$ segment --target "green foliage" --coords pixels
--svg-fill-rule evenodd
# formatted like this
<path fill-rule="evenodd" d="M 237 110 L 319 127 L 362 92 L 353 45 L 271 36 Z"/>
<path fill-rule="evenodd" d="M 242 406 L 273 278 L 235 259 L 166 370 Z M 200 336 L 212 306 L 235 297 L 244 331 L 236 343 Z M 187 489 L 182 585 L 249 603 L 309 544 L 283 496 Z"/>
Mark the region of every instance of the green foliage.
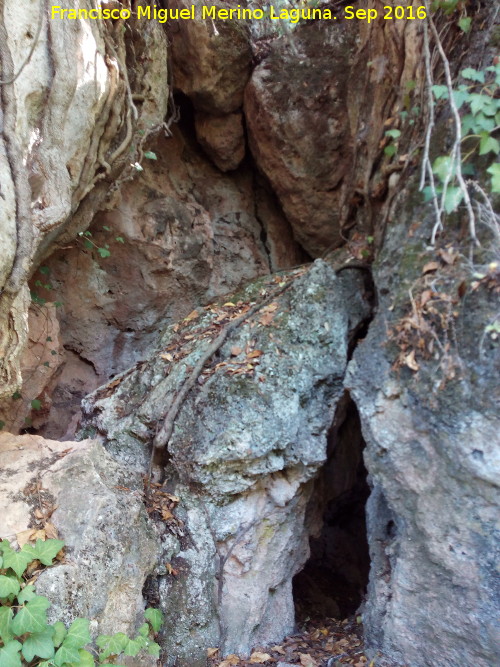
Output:
<path fill-rule="evenodd" d="M 439 156 L 433 161 L 432 170 L 437 179 L 436 193 L 442 196 L 444 191 L 444 210 L 448 213 L 456 211 L 463 200 L 463 191 L 458 187 L 457 174 L 459 168 L 462 174 L 474 173 L 474 168 L 470 161 L 473 156 L 487 156 L 493 162 L 484 169 L 491 176 L 489 187 L 492 193 L 500 193 L 500 167 L 497 160 L 500 150 L 500 143 L 495 135 L 500 128 L 500 65 L 496 64 L 481 70 L 467 68 L 461 71 L 461 76 L 466 82 L 459 85 L 452 92 L 454 104 L 461 113 L 462 164 L 456 164 L 451 155 Z M 448 87 L 443 85 L 433 85 L 432 92 L 435 100 L 448 101 L 450 97 Z M 433 198 L 431 188 L 424 188 L 426 200 Z"/>
<path fill-rule="evenodd" d="M 159 656 L 160 646 L 152 639 L 163 623 L 163 615 L 159 610 L 148 608 L 145 613 L 146 622 L 141 627 L 136 637 L 132 639 L 125 634 L 101 635 L 96 639 L 96 649 L 92 647 L 88 619 L 76 618 L 68 629 L 60 620 L 50 625 L 47 620 L 47 611 L 51 603 L 47 598 L 37 595 L 34 586 L 25 581 L 27 568 L 34 560 L 48 567 L 65 544 L 61 540 L 51 539 L 43 541 L 38 539 L 34 545 L 26 544 L 19 551 L 14 550 L 6 540 L 0 541 L 0 667 L 90 667 L 113 663 L 121 655 L 136 656 L 142 651 L 154 656 Z"/>

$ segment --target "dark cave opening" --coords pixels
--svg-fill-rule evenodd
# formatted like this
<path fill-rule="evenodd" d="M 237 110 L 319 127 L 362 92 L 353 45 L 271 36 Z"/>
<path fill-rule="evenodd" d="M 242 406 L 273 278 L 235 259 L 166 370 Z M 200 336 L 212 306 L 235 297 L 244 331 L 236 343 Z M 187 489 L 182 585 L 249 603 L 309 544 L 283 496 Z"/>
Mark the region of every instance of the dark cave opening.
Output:
<path fill-rule="evenodd" d="M 299 622 L 309 618 L 346 618 L 354 613 L 360 605 L 366 592 L 370 566 L 370 559 L 366 531 L 365 508 L 370 491 L 362 455 L 365 444 L 363 439 L 358 411 L 347 391 L 339 403 L 333 424 L 328 435 L 328 459 L 315 485 L 306 520 L 311 532 L 310 543 L 310 556 L 304 567 L 293 579 L 293 592 L 297 618 Z"/>

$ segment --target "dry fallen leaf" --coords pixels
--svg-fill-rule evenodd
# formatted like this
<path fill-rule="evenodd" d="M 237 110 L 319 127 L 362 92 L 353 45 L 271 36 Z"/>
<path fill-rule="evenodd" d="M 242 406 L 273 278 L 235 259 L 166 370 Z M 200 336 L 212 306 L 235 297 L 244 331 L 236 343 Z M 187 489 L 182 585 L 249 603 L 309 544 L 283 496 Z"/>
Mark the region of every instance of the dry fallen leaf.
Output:
<path fill-rule="evenodd" d="M 223 304 L 223 307 L 235 307 L 235 304 L 232 302 L 227 302 Z"/>
<path fill-rule="evenodd" d="M 232 667 L 233 665 L 237 665 L 241 662 L 238 656 L 234 654 L 230 654 L 232 655 L 227 656 L 225 660 L 223 662 L 219 663 L 218 667 Z"/>
<path fill-rule="evenodd" d="M 33 536 L 35 533 L 40 532 L 33 529 L 27 529 L 16 534 L 16 539 L 20 549 L 21 548 L 30 541 L 34 541 Z"/>
<path fill-rule="evenodd" d="M 163 520 L 167 521 L 173 518 L 173 514 L 167 509 L 163 509 L 162 512 L 162 516 Z"/>
<path fill-rule="evenodd" d="M 197 310 L 194 310 L 182 321 L 187 323 L 199 317 L 199 314 Z"/>
<path fill-rule="evenodd" d="M 286 652 L 283 647 L 284 646 L 278 645 L 274 645 L 276 646 L 272 646 L 271 649 L 274 652 L 276 652 L 282 655 L 285 655 L 286 653 Z"/>
<path fill-rule="evenodd" d="M 407 367 L 414 371 L 418 371 L 419 370 L 419 366 L 415 358 L 415 352 L 416 351 L 412 350 L 409 354 L 405 356 L 404 360 Z"/>
<path fill-rule="evenodd" d="M 309 654 L 299 653 L 300 659 L 300 664 L 304 667 L 318 667 L 318 664 Z"/>
<path fill-rule="evenodd" d="M 165 354 L 160 354 L 160 358 L 166 360 L 170 362 L 173 361 L 173 356 L 169 353 L 163 353 Z"/>
<path fill-rule="evenodd" d="M 207 657 L 210 658 L 211 658 L 218 653 L 219 649 L 217 648 L 208 648 L 207 651 Z"/>
<path fill-rule="evenodd" d="M 271 659 L 271 655 L 267 653 L 255 652 L 253 652 L 250 657 L 249 661 L 251 662 L 249 663 L 261 663 L 266 662 L 266 661 Z"/>
<path fill-rule="evenodd" d="M 247 355 L 248 359 L 251 359 L 259 357 L 263 355 L 265 353 L 261 350 L 254 350 Z"/>
<path fill-rule="evenodd" d="M 237 356 L 242 353 L 242 348 L 237 346 L 233 346 L 230 351 L 231 355 L 233 356 Z"/>
<path fill-rule="evenodd" d="M 433 292 L 431 289 L 428 289 L 423 291 L 420 297 L 420 303 L 422 307 L 432 298 Z"/>
<path fill-rule="evenodd" d="M 423 275 L 424 274 L 436 271 L 440 268 L 438 262 L 433 261 L 426 264 L 425 264 L 422 270 Z"/>
<path fill-rule="evenodd" d="M 58 539 L 58 533 L 56 527 L 50 522 L 46 522 L 44 528 L 46 535 L 47 539 Z"/>

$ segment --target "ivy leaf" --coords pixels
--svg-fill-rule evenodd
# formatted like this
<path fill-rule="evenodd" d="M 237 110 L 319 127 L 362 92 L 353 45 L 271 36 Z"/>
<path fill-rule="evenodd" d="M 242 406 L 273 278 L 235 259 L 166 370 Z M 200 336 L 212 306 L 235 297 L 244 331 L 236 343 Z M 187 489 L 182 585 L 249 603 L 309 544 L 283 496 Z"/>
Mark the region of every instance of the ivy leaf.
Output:
<path fill-rule="evenodd" d="M 111 254 L 111 252 L 106 248 L 99 247 L 97 250 L 99 254 L 102 258 L 106 258 L 110 256 Z"/>
<path fill-rule="evenodd" d="M 144 153 L 144 157 L 151 160 L 157 160 L 157 155 L 152 151 L 147 151 L 145 152 Z"/>
<path fill-rule="evenodd" d="M 392 130 L 387 130 L 385 133 L 385 135 L 394 139 L 398 139 L 401 135 L 401 131 L 397 129 L 390 129 Z"/>
<path fill-rule="evenodd" d="M 33 399 L 31 402 L 31 406 L 33 410 L 40 410 L 41 406 L 42 405 L 40 400 L 38 399 Z"/>
<path fill-rule="evenodd" d="M 78 650 L 79 658 L 79 662 L 75 663 L 69 663 L 68 667 L 95 667 L 95 662 L 92 654 L 87 651 L 83 649 Z"/>
<path fill-rule="evenodd" d="M 22 647 L 21 643 L 15 640 L 7 643 L 4 647 L 0 649 L 0 665 L 3 667 L 22 667 L 22 665 L 19 653 Z"/>
<path fill-rule="evenodd" d="M 0 575 L 0 598 L 6 598 L 11 595 L 15 595 L 19 592 L 20 588 L 20 584 L 18 578 L 12 575 Z"/>
<path fill-rule="evenodd" d="M 457 109 L 460 109 L 464 103 L 465 102 L 467 101 L 469 94 L 467 91 L 461 90 L 454 90 L 453 93 L 453 98 Z"/>
<path fill-rule="evenodd" d="M 496 193 L 500 193 L 500 163 L 492 164 L 486 171 L 491 175 L 491 182 L 492 192 Z"/>
<path fill-rule="evenodd" d="M 437 100 L 442 99 L 448 99 L 448 90 L 447 86 L 443 85 L 433 85 L 432 87 L 432 91 L 434 95 L 434 96 Z"/>
<path fill-rule="evenodd" d="M 12 623 L 12 629 L 16 637 L 27 632 L 42 632 L 47 624 L 46 611 L 51 604 L 48 599 L 42 596 L 36 596 L 18 611 Z"/>
<path fill-rule="evenodd" d="M 11 607 L 3 606 L 0 609 L 0 637 L 5 645 L 14 637 L 11 631 L 11 627 L 13 616 L 13 611 Z"/>
<path fill-rule="evenodd" d="M 454 176 L 455 170 L 451 156 L 440 156 L 435 159 L 432 168 L 433 173 L 437 175 L 443 183 L 450 176 Z"/>
<path fill-rule="evenodd" d="M 139 629 L 139 635 L 143 637 L 147 637 L 149 634 L 150 628 L 148 624 L 146 623 L 144 623 Z"/>
<path fill-rule="evenodd" d="M 472 112 L 474 116 L 479 112 L 485 110 L 483 109 L 489 105 L 490 99 L 487 95 L 477 94 L 479 93 L 474 93 L 469 95 L 469 101 Z"/>
<path fill-rule="evenodd" d="M 26 585 L 23 589 L 17 597 L 18 604 L 22 604 L 31 600 L 36 597 L 36 593 L 33 585 Z"/>
<path fill-rule="evenodd" d="M 119 236 L 115 237 L 115 240 L 120 243 L 124 244 L 125 242 L 123 237 Z"/>
<path fill-rule="evenodd" d="M 38 271 L 44 275 L 49 275 L 50 273 L 50 268 L 46 266 L 41 266 Z"/>
<path fill-rule="evenodd" d="M 54 657 L 54 645 L 52 639 L 54 631 L 52 627 L 48 626 L 41 632 L 33 633 L 23 642 L 22 653 L 27 662 L 30 662 L 36 656 L 45 659 Z"/>
<path fill-rule="evenodd" d="M 154 608 L 147 608 L 144 615 L 146 620 L 149 622 L 154 632 L 158 632 L 160 629 L 164 621 L 163 613 L 159 610 Z"/>
<path fill-rule="evenodd" d="M 150 642 L 147 648 L 147 650 L 148 654 L 158 658 L 160 654 L 161 648 L 156 642 Z"/>
<path fill-rule="evenodd" d="M 97 638 L 96 643 L 97 645 L 102 651 L 99 658 L 104 659 L 112 655 L 119 655 L 123 652 L 129 641 L 129 639 L 125 633 L 117 633 L 112 636 L 102 635 Z"/>
<path fill-rule="evenodd" d="M 4 557 L 3 568 L 11 568 L 16 573 L 18 577 L 21 577 L 27 566 L 34 558 L 25 551 L 15 551 L 9 545 L 4 548 Z"/>
<path fill-rule="evenodd" d="M 54 657 L 54 662 L 58 667 L 62 667 L 66 663 L 74 663 L 79 664 L 79 658 L 80 660 L 79 652 L 76 648 L 65 646 L 65 643 L 63 643 L 56 653 Z"/>
<path fill-rule="evenodd" d="M 459 19 L 458 24 L 459 28 L 465 33 L 467 33 L 470 31 L 471 27 L 472 18 L 470 17 L 463 17 Z"/>
<path fill-rule="evenodd" d="M 466 114 L 462 119 L 462 124 L 461 122 L 462 130 L 462 135 L 465 136 L 475 128 L 475 125 L 476 121 L 473 115 L 471 114 Z"/>
<path fill-rule="evenodd" d="M 485 76 L 483 71 L 479 71 L 472 68 L 467 68 L 461 71 L 461 77 L 474 81 L 482 83 L 486 82 L 485 81 Z M 471 19 L 469 19 L 470 24 Z"/>
<path fill-rule="evenodd" d="M 395 145 L 394 144 L 390 144 L 384 148 L 384 153 L 390 157 L 391 157 L 394 155 L 395 155 L 397 149 Z"/>
<path fill-rule="evenodd" d="M 136 639 L 130 639 L 127 644 L 123 651 L 124 655 L 135 657 L 142 649 L 148 645 L 148 640 L 144 637 L 139 635 Z"/>
<path fill-rule="evenodd" d="M 486 132 L 482 132 L 481 137 L 479 155 L 484 155 L 492 151 L 495 155 L 498 155 L 500 151 L 500 145 L 499 141 Z"/>
<path fill-rule="evenodd" d="M 55 539 L 49 539 L 44 541 L 37 539 L 34 546 L 29 544 L 24 545 L 22 551 L 30 554 L 32 560 L 38 559 L 44 565 L 48 566 L 52 564 L 54 558 L 64 545 L 64 541 Z"/>
<path fill-rule="evenodd" d="M 89 619 L 77 618 L 73 622 L 68 630 L 66 637 L 63 644 L 64 646 L 78 649 L 82 648 L 92 640 L 89 631 Z"/>
<path fill-rule="evenodd" d="M 448 187 L 446 191 L 444 202 L 444 206 L 445 210 L 448 214 L 456 211 L 463 198 L 463 194 L 462 190 L 458 187 Z"/>
<path fill-rule="evenodd" d="M 480 112 L 475 118 L 475 125 L 477 129 L 490 133 L 495 127 L 495 120 L 491 117 L 487 117 L 484 113 Z"/>
<path fill-rule="evenodd" d="M 65 625 L 60 621 L 57 622 L 52 625 L 54 629 L 53 643 L 56 648 L 60 646 L 66 636 L 67 632 Z"/>

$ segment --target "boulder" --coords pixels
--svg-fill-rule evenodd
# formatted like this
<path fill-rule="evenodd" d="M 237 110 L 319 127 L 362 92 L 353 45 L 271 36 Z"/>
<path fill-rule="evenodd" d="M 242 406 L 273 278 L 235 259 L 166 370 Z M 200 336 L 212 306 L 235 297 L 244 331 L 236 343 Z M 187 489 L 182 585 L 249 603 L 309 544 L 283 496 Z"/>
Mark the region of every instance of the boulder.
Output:
<path fill-rule="evenodd" d="M 324 25 L 320 21 L 296 29 L 288 41 L 276 42 L 270 56 L 255 68 L 245 92 L 244 108 L 250 148 L 259 168 L 269 180 L 293 229 L 294 236 L 312 257 L 316 257 L 325 251 L 342 243 L 340 225 L 342 210 L 342 189 L 344 175 L 349 172 L 353 154 L 349 115 L 346 104 L 351 62 L 354 49 L 355 28 L 339 21 L 332 21 Z"/>
<path fill-rule="evenodd" d="M 214 163 L 222 172 L 229 171 L 237 168 L 245 156 L 245 141 L 242 114 L 238 113 L 228 114 L 224 116 L 214 116 L 200 112 L 195 114 L 195 125 L 197 140 Z"/>
<path fill-rule="evenodd" d="M 48 517 L 65 544 L 65 557 L 63 562 L 42 572 L 37 581 L 37 592 L 47 597 L 52 603 L 49 613 L 51 622 L 58 620 L 69 623 L 77 616 L 89 618 L 94 635 L 121 632 L 133 634 L 143 622 L 144 602 L 142 592 L 147 576 L 152 573 L 157 561 L 159 543 L 153 526 L 149 520 L 142 499 L 142 479 L 135 479 L 104 450 L 101 444 L 93 440 L 77 442 L 58 442 L 31 435 L 18 436 L 0 433 L 0 453 L 3 464 L 0 479 L 0 497 L 4 510 L 0 519 L 0 536 L 13 542 L 29 528 L 43 528 Z M 141 658 L 127 664 L 137 666 L 150 664 L 149 658 Z"/>
<path fill-rule="evenodd" d="M 496 569 L 499 557 L 498 510 L 500 502 L 500 463 L 497 371 L 500 366 L 499 348 L 484 330 L 497 314 L 498 299 L 486 282 L 447 305 L 446 299 L 455 293 L 468 270 L 454 254 L 452 232 L 446 241 L 451 264 L 436 262 L 437 269 L 426 277 L 421 268 L 436 255 L 426 244 L 433 222 L 420 210 L 424 222 L 411 242 L 407 237 L 408 221 L 416 218 L 414 205 L 400 206 L 399 222 L 393 225 L 374 273 L 380 296 L 379 309 L 366 338 L 356 349 L 345 381 L 358 407 L 366 445 L 365 460 L 373 490 L 366 509 L 371 566 L 366 609 L 363 618 L 367 642 L 373 651 L 380 650 L 393 659 L 414 667 L 459 664 L 487 667 L 500 661 L 500 638 L 497 620 L 500 590 Z M 409 290 L 419 311 L 420 331 L 408 325 L 413 308 L 407 297 Z M 435 297 L 428 310 L 422 304 L 421 295 L 431 280 Z M 435 320 L 434 313 L 447 313 L 450 306 L 450 316 Z M 404 350 L 398 358 L 398 339 Z M 481 238 L 487 250 L 488 238 Z"/>
<path fill-rule="evenodd" d="M 159 578 L 158 591 L 167 620 L 164 643 L 168 656 L 167 665 L 204 665 L 206 648 L 219 645 L 224 653 L 248 653 L 252 646 L 279 640 L 293 628 L 292 578 L 308 558 L 309 523 L 305 516 L 317 474 L 327 457 L 327 434 L 339 398 L 351 340 L 360 324 L 370 315 L 370 306 L 363 294 L 364 275 L 355 269 L 343 272 L 339 278 L 328 263 L 318 260 L 310 267 L 262 279 L 224 301 L 193 312 L 183 321 L 165 331 L 154 354 L 145 362 L 116 378 L 110 385 L 100 388 L 84 401 L 84 433 L 100 434 L 110 454 L 133 470 L 145 470 L 149 464 L 150 446 L 169 406 L 197 363 L 210 351 L 215 336 L 233 319 L 249 314 L 205 365 L 180 408 L 164 460 L 164 489 L 180 498 L 175 527 L 166 525 L 162 561 L 170 564 L 176 574 Z"/>
<path fill-rule="evenodd" d="M 168 5 L 173 9 L 195 8 L 195 19 L 171 21 L 171 29 L 174 87 L 190 98 L 196 110 L 218 115 L 232 113 L 242 106 L 244 89 L 250 75 L 251 61 L 252 56 L 248 31 L 244 21 L 202 18 L 202 7 L 206 5 L 200 1 L 175 0 Z M 219 8 L 229 8 L 233 6 L 228 3 L 217 2 L 213 6 Z"/>

